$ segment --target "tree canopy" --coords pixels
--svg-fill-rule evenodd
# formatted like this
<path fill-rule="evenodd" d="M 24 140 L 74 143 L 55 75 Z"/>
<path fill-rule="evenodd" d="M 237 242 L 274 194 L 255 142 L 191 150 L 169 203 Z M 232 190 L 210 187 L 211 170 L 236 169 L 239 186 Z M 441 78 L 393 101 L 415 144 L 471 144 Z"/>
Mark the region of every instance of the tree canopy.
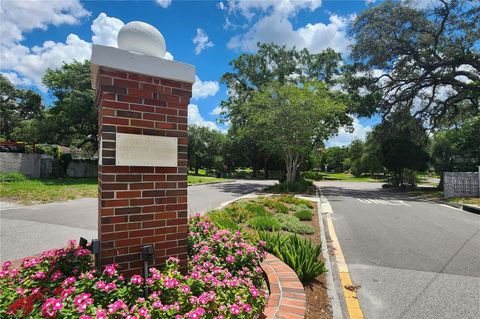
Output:
<path fill-rule="evenodd" d="M 23 122 L 41 118 L 44 107 L 40 95 L 32 90 L 26 90 L 18 89 L 4 76 L 0 74 L 0 135 L 10 140 L 16 128 Z"/>
<path fill-rule="evenodd" d="M 409 1 L 387 1 L 365 10 L 354 20 L 350 27 L 350 35 L 353 40 L 351 57 L 353 62 L 348 68 L 345 78 L 348 88 L 355 98 L 358 113 L 362 115 L 370 115 L 377 112 L 385 116 L 401 108 L 407 108 L 416 117 L 420 118 L 430 127 L 452 123 L 459 114 L 465 117 L 478 114 L 479 108 L 480 86 L 480 8 L 476 1 L 462 0 L 446 0 L 432 1 L 432 5 L 425 9 L 420 9 L 410 5 Z"/>
<path fill-rule="evenodd" d="M 311 152 L 323 145 L 324 141 L 338 131 L 339 127 L 350 124 L 351 118 L 346 114 L 347 108 L 337 96 L 329 90 L 326 84 L 318 81 L 306 82 L 300 86 L 292 83 L 284 84 L 277 82 L 270 83 L 254 94 L 250 102 L 246 104 L 250 115 L 247 122 L 246 129 L 255 132 L 263 148 L 267 153 L 278 152 L 283 157 L 286 167 L 286 182 L 292 182 L 296 180 L 298 169 Z"/>

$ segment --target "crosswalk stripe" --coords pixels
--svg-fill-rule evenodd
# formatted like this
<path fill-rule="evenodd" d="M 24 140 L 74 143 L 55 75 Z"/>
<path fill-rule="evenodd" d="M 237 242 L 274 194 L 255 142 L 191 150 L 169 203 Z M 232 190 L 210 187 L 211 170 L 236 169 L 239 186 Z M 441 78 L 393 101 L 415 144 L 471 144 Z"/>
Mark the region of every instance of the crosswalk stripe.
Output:
<path fill-rule="evenodd" d="M 411 206 L 402 200 L 397 200 L 391 199 L 393 200 L 372 199 L 362 198 L 357 198 L 357 200 L 365 204 L 377 204 L 384 205 L 399 206 L 403 205 L 404 206 Z"/>

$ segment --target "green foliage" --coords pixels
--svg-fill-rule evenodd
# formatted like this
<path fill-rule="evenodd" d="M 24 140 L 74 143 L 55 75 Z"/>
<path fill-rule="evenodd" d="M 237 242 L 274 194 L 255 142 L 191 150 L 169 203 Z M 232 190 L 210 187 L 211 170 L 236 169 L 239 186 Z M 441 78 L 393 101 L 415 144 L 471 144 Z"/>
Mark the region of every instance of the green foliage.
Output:
<path fill-rule="evenodd" d="M 406 170 L 414 170 L 418 171 L 425 170 L 428 158 L 428 154 L 419 147 L 409 140 L 399 139 L 387 139 L 382 145 L 382 162 L 387 169 L 392 172 L 394 179 L 394 186 L 403 186 L 405 181 L 404 180 Z"/>
<path fill-rule="evenodd" d="M 441 178 L 441 186 L 443 186 L 443 172 L 450 171 L 476 171 L 480 161 L 480 116 L 475 116 L 465 121 L 461 126 L 454 128 L 448 128 L 435 133 L 433 137 L 430 152 L 432 159 L 432 163 L 436 172 L 440 174 Z"/>
<path fill-rule="evenodd" d="M 294 216 L 282 214 L 276 214 L 278 215 L 274 215 L 274 217 L 278 222 L 283 230 L 298 234 L 312 234 L 316 231 L 312 227 L 304 223 L 298 218 Z"/>
<path fill-rule="evenodd" d="M 302 221 L 311 221 L 312 219 L 312 211 L 308 209 L 309 210 L 299 210 L 295 212 L 294 216 L 298 218 Z"/>
<path fill-rule="evenodd" d="M 25 121 L 29 121 L 39 119 L 42 117 L 44 108 L 40 95 L 31 90 L 16 89 L 14 85 L 3 75 L 0 74 L 0 135 L 5 136 L 7 140 L 13 138 L 13 132 Z M 33 142 L 33 140 L 23 140 L 21 141 L 29 142 Z"/>
<path fill-rule="evenodd" d="M 306 179 L 310 179 L 316 181 L 323 180 L 324 173 L 317 171 L 307 171 L 302 174 L 302 177 Z"/>
<path fill-rule="evenodd" d="M 309 239 L 298 237 L 300 236 L 276 233 L 258 232 L 256 235 L 257 240 L 262 240 L 266 242 L 265 249 L 276 256 L 292 268 L 296 273 L 300 280 L 307 282 L 312 280 L 321 274 L 327 271 L 323 262 L 318 260 L 321 252 L 321 245 L 313 245 Z"/>
<path fill-rule="evenodd" d="M 82 148 L 92 153 L 96 153 L 98 146 L 98 111 L 95 100 L 95 91 L 91 88 L 90 65 L 90 61 L 84 61 L 82 62 L 76 61 L 69 64 L 64 64 L 61 68 L 54 70 L 49 68 L 43 78 L 43 82 L 55 99 L 52 107 L 48 109 L 46 116 L 42 124 L 42 132 L 45 142 Z"/>
<path fill-rule="evenodd" d="M 324 263 L 318 260 L 321 252 L 321 245 L 314 246 L 309 239 L 303 238 L 296 236 L 291 236 L 287 245 L 283 247 L 279 258 L 293 269 L 301 280 L 305 282 L 311 281 L 321 274 L 327 272 Z"/>
<path fill-rule="evenodd" d="M 272 231 L 281 229 L 281 226 L 277 219 L 272 216 L 259 216 L 251 218 L 247 222 L 248 226 L 256 230 L 267 230 Z M 284 216 L 286 215 L 282 215 L 280 216 Z"/>
<path fill-rule="evenodd" d="M 325 149 L 321 157 L 321 164 L 324 168 L 325 163 L 328 167 L 328 171 L 332 171 L 338 173 L 345 172 L 344 163 L 348 155 L 348 149 L 345 147 L 332 147 Z"/>
<path fill-rule="evenodd" d="M 263 205 L 274 210 L 275 213 L 284 214 L 288 214 L 288 209 L 285 205 L 278 201 L 274 198 L 260 198 L 258 202 Z"/>
<path fill-rule="evenodd" d="M 307 205 L 302 203 L 303 204 L 297 204 L 291 207 L 290 209 L 294 211 L 308 210 L 311 211 L 311 207 Z"/>
<path fill-rule="evenodd" d="M 283 161 L 282 151 L 278 148 L 267 147 L 268 138 L 258 126 L 252 125 L 253 114 L 248 103 L 258 91 L 274 82 L 283 85 L 289 83 L 296 85 L 304 82 L 318 80 L 333 85 L 341 69 L 342 55 L 330 49 L 314 54 L 305 49 L 301 50 L 294 48 L 289 48 L 271 43 L 258 43 L 258 50 L 253 54 L 242 54 L 230 62 L 232 71 L 224 74 L 221 80 L 227 87 L 228 91 L 236 93 L 228 95 L 228 99 L 221 102 L 223 120 L 231 123 L 228 135 L 229 139 L 232 143 L 232 153 L 235 157 L 230 165 L 234 162 L 253 167 L 253 177 L 257 176 L 258 169 L 267 167 L 266 173 L 269 166 L 279 158 Z"/>
<path fill-rule="evenodd" d="M 195 171 L 195 175 L 199 173 L 200 168 L 204 168 L 208 170 L 215 170 L 219 172 L 223 171 L 225 150 L 226 144 L 226 139 L 225 135 L 218 131 L 206 127 L 202 127 L 194 125 L 188 126 L 188 136 L 189 140 L 188 151 L 188 156 L 190 168 Z"/>
<path fill-rule="evenodd" d="M 352 94 L 351 99 L 360 115 L 371 115 L 375 113 L 387 115 L 405 106 L 419 118 L 426 120 L 425 125 L 436 127 L 443 123 L 455 123 L 458 115 L 466 118 L 479 113 L 479 78 L 478 49 L 480 29 L 480 14 L 477 1 L 461 0 L 459 1 L 431 1 L 424 7 L 411 6 L 411 1 L 386 1 L 362 11 L 351 24 L 349 30 L 353 41 L 351 54 L 352 62 L 346 77 L 347 86 Z M 449 97 L 444 97 L 447 89 Z"/>
<path fill-rule="evenodd" d="M 299 180 L 292 182 L 283 181 L 272 186 L 266 187 L 265 191 L 273 193 L 286 193 L 307 194 L 316 194 L 316 189 L 312 181 L 307 180 L 303 179 L 299 179 Z"/>
<path fill-rule="evenodd" d="M 23 174 L 19 172 L 1 172 L 0 175 L 0 182 L 19 182 L 26 181 L 27 179 L 27 177 Z"/>
<path fill-rule="evenodd" d="M 219 229 L 229 229 L 232 231 L 242 230 L 242 229 L 241 225 L 233 220 L 232 220 L 231 216 L 224 211 L 212 211 L 207 214 L 207 215 L 212 223 L 213 222 Z"/>
<path fill-rule="evenodd" d="M 245 202 L 240 204 L 254 216 L 257 217 L 262 216 L 266 216 L 271 215 L 265 208 L 265 207 L 258 203 L 248 201 Z"/>
<path fill-rule="evenodd" d="M 308 200 L 303 199 L 288 195 L 283 195 L 279 197 L 278 196 L 278 201 L 290 204 L 299 205 L 304 205 L 310 208 L 313 208 L 314 206 L 312 202 Z"/>
<path fill-rule="evenodd" d="M 286 182 L 291 183 L 297 181 L 297 171 L 300 166 L 313 150 L 323 145 L 323 141 L 337 132 L 339 127 L 351 124 L 351 119 L 347 114 L 347 108 L 341 96 L 329 90 L 325 83 L 316 81 L 297 84 L 273 82 L 263 86 L 259 91 L 254 93 L 251 100 L 246 103 L 249 113 L 248 129 L 255 131 L 263 148 L 273 154 L 282 154 L 286 167 Z"/>
<path fill-rule="evenodd" d="M 264 241 L 266 245 L 265 246 L 265 250 L 270 253 L 277 255 L 277 257 L 280 255 L 277 250 L 280 249 L 286 245 L 291 235 L 280 232 L 257 231 L 253 237 L 256 242 L 260 241 Z"/>

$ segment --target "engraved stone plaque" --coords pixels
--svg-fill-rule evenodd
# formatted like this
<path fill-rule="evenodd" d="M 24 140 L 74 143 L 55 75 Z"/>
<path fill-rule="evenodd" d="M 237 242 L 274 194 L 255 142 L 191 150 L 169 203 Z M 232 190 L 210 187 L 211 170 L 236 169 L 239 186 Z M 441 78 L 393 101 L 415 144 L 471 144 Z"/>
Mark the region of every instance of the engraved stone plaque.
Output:
<path fill-rule="evenodd" d="M 178 140 L 174 137 L 169 137 L 145 135 L 134 134 L 116 133 L 116 165 L 123 166 L 149 166 L 172 167 L 176 167 L 178 162 L 177 148 Z"/>

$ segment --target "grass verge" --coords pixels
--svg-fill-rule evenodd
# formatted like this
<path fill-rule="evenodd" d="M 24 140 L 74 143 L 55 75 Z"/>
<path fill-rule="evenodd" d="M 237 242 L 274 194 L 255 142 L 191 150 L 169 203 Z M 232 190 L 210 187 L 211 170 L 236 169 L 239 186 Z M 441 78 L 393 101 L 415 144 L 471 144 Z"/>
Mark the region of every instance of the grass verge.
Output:
<path fill-rule="evenodd" d="M 24 204 L 47 203 L 47 202 L 71 200 L 82 198 L 96 198 L 98 195 L 98 190 L 97 177 L 93 178 L 73 178 L 51 179 L 35 179 L 19 178 L 2 180 L 0 187 L 0 200 L 18 202 Z M 228 180 L 223 178 L 218 178 L 207 176 L 198 176 L 188 175 L 188 185 L 216 182 L 222 182 Z"/>
<path fill-rule="evenodd" d="M 97 178 L 65 178 L 61 179 L 29 179 L 22 181 L 2 182 L 0 189 L 0 198 L 3 200 L 15 201 L 27 204 L 69 200 L 81 198 L 96 197 L 98 193 Z"/>

